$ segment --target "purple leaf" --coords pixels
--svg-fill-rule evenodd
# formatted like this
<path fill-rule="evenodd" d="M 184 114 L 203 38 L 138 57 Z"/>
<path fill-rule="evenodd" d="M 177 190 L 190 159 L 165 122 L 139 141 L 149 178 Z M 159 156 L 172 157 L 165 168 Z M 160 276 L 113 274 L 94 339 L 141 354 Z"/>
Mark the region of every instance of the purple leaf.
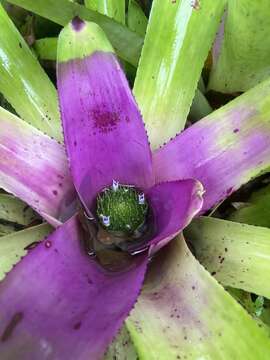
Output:
<path fill-rule="evenodd" d="M 0 359 L 40 360 L 51 359 L 82 360 L 99 359 L 129 313 L 137 298 L 143 281 L 147 262 L 147 254 L 134 257 L 132 262 L 125 270 L 117 272 L 109 272 L 105 270 L 92 258 L 87 255 L 82 245 L 81 241 L 84 235 L 76 217 L 73 217 L 35 248 L 11 271 L 0 285 Z"/>
<path fill-rule="evenodd" d="M 153 162 L 157 181 L 169 181 L 188 178 L 198 179 L 203 185 L 205 190 L 203 211 L 207 210 L 228 196 L 242 185 L 263 172 L 270 166 L 270 127 L 268 110 L 270 93 L 269 81 L 266 81 L 213 113 L 186 130 L 153 154 Z"/>
<path fill-rule="evenodd" d="M 64 130 L 65 141 L 73 179 L 76 188 L 83 202 L 87 207 L 91 207 L 96 196 L 102 189 L 112 184 L 113 179 L 123 184 L 131 184 L 143 190 L 153 185 L 153 179 L 151 153 L 142 119 L 124 74 L 114 54 L 107 51 L 94 51 L 91 47 L 91 51 L 84 58 L 72 57 L 67 61 L 58 63 L 58 87 L 62 119 Z M 87 23 L 87 27 L 81 29 L 77 34 L 71 25 L 68 30 L 75 38 L 83 36 L 94 24 Z M 80 46 L 79 40 L 74 46 Z M 60 47 L 60 56 L 62 52 Z"/>
<path fill-rule="evenodd" d="M 1 123 L 0 140 L 0 187 L 22 199 L 27 203 L 49 222 L 54 225 L 72 215 L 74 208 L 74 188 L 69 175 L 64 148 L 55 141 L 12 114 L 0 107 L 0 119 Z"/>
<path fill-rule="evenodd" d="M 157 251 L 164 246 L 180 232 L 184 228 L 189 224 L 192 219 L 201 209 L 203 202 L 202 196 L 203 192 L 202 186 L 197 180 L 188 179 L 188 180 L 168 182 L 159 184 L 150 189 L 147 196 L 152 207 L 155 221 L 155 232 L 154 236 L 151 240 L 151 253 Z"/>

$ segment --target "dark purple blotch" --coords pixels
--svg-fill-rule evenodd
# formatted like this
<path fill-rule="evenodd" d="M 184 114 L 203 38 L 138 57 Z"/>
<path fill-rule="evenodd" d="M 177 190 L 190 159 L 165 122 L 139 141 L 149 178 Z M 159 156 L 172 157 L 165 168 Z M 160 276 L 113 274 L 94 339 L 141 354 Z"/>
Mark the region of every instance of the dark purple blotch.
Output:
<path fill-rule="evenodd" d="M 23 313 L 21 312 L 16 312 L 12 317 L 10 321 L 6 327 L 2 335 L 1 336 L 1 341 L 3 342 L 9 339 L 17 325 L 22 321 L 23 317 Z"/>
<path fill-rule="evenodd" d="M 78 31 L 83 30 L 81 29 L 85 26 L 85 22 L 77 16 L 73 18 L 72 22 L 72 26 L 74 30 L 78 32 Z"/>

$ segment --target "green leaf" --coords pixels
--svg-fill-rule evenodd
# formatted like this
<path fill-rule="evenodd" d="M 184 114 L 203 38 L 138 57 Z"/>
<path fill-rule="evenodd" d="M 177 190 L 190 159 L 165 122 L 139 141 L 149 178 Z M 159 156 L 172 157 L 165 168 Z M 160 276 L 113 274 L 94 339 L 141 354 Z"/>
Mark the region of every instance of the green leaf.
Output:
<path fill-rule="evenodd" d="M 30 50 L 22 37 L 0 4 L 0 91 L 23 119 L 50 136 L 58 140 L 62 140 L 62 135 L 56 90 L 46 74 Z"/>
<path fill-rule="evenodd" d="M 125 0 L 99 0 L 98 3 L 98 7 L 97 9 L 99 13 L 103 14 L 112 18 L 115 20 L 120 23 L 125 24 Z"/>
<path fill-rule="evenodd" d="M 270 298 L 270 284 L 269 280 L 270 266 L 270 229 L 243 224 L 207 217 L 202 217 L 193 221 L 191 225 L 186 229 L 185 234 L 194 247 L 196 256 L 199 260 L 214 277 L 225 286 L 229 286 L 238 288 Z"/>
<path fill-rule="evenodd" d="M 266 186 L 266 187 L 254 192 L 248 200 L 247 202 L 242 204 L 242 207 L 232 213 L 229 218 L 230 220 L 242 223 L 266 227 L 270 227 L 270 185 Z"/>
<path fill-rule="evenodd" d="M 108 16 L 114 18 L 115 15 L 115 20 L 120 22 L 124 24 L 125 22 L 125 5 L 124 1 L 120 0 L 114 1 L 116 0 L 102 0 L 97 3 L 97 10 L 101 13 Z M 55 61 L 57 54 L 57 38 L 43 38 L 45 39 L 40 39 L 35 42 L 34 48 L 39 58 L 46 60 L 51 60 Z M 89 8 L 93 10 L 93 2 L 90 4 L 88 4 Z"/>
<path fill-rule="evenodd" d="M 100 0 L 85 0 L 84 2 L 86 7 L 92 10 L 97 11 L 98 9 L 98 1 Z"/>
<path fill-rule="evenodd" d="M 231 287 L 226 287 L 226 289 L 230 294 L 234 298 L 251 314 L 255 313 L 254 312 L 254 303 L 252 300 L 251 293 L 247 292 L 243 290 Z"/>
<path fill-rule="evenodd" d="M 258 326 L 247 313 L 215 280 L 196 260 L 187 247 L 183 239 L 179 238 L 171 242 L 167 248 L 162 250 L 158 258 L 152 260 L 151 268 L 138 301 L 128 320 L 128 328 L 140 359 L 152 360 L 183 359 L 195 360 L 204 359 L 215 360 L 219 359 L 226 360 L 238 359 L 253 360 L 268 360 L 270 355 L 270 342 L 266 331 Z"/>
<path fill-rule="evenodd" d="M 56 60 L 57 52 L 57 38 L 45 38 L 37 40 L 36 40 L 34 44 L 34 48 L 37 54 L 37 55 L 40 59 L 47 60 L 55 61 Z"/>
<path fill-rule="evenodd" d="M 85 7 L 67 0 L 20 0 L 11 0 L 8 2 L 22 7 L 28 10 L 38 14 L 55 22 L 62 25 L 66 25 L 74 16 L 79 16 L 84 19 L 95 22 L 102 27 L 109 39 L 118 55 L 124 60 L 125 60 L 136 66 L 138 62 L 143 42 L 143 38 L 130 30 L 125 26 L 108 17 L 98 13 Z"/>
<path fill-rule="evenodd" d="M 0 237 L 10 234 L 16 231 L 16 229 L 14 225 L 13 224 L 5 223 L 7 222 L 1 223 L 1 219 L 0 221 Z"/>
<path fill-rule="evenodd" d="M 175 135 L 184 128 L 185 124 L 206 57 L 213 42 L 225 5 L 225 0 L 216 1 L 208 0 L 201 0 L 199 9 L 193 8 L 190 0 L 172 1 L 166 1 L 154 0 L 152 6 L 149 22 L 134 87 L 134 92 L 145 122 L 151 144 L 154 149 L 161 145 Z"/>
<path fill-rule="evenodd" d="M 0 280 L 4 280 L 3 279 L 8 271 L 9 272 L 16 263 L 20 261 L 21 257 L 23 257 L 27 252 L 26 247 L 35 242 L 39 241 L 50 233 L 53 229 L 47 224 L 42 224 L 37 226 L 8 235 L 0 238 Z"/>
<path fill-rule="evenodd" d="M 220 54 L 214 63 L 210 78 L 209 88 L 218 91 L 226 93 L 231 93 L 239 91 L 245 91 L 270 76 L 270 63 L 269 59 L 270 39 L 269 35 L 270 25 L 270 4 L 269 0 L 262 0 L 258 1 L 250 0 L 230 0 L 228 3 L 228 11 L 225 23 L 224 39 L 220 47 Z"/>
<path fill-rule="evenodd" d="M 117 336 L 116 338 L 109 347 L 103 360 L 138 360 L 137 354 L 133 344 L 130 337 L 129 333 L 125 326 L 124 326 Z"/>
<path fill-rule="evenodd" d="M 240 289 L 230 287 L 226 287 L 226 289 L 233 298 L 237 300 L 249 313 L 261 328 L 263 326 L 270 336 L 269 317 L 270 312 L 269 305 L 269 301 L 262 296 L 258 296 L 254 302 L 252 299 L 251 293 L 245 291 Z"/>
<path fill-rule="evenodd" d="M 144 37 L 146 31 L 148 20 L 143 11 L 136 1 L 137 0 L 129 0 L 128 12 L 127 23 L 129 28 L 133 31 Z"/>
<path fill-rule="evenodd" d="M 193 121 L 197 121 L 210 114 L 213 110 L 208 102 L 208 101 L 202 92 L 198 88 L 195 93 L 195 95 L 190 109 L 189 118 Z"/>
<path fill-rule="evenodd" d="M 30 224 L 35 218 L 36 220 L 36 215 L 34 211 L 28 206 L 23 202 L 17 198 L 11 195 L 5 194 L 0 194 L 0 221 L 4 221 L 13 223 L 26 226 Z"/>
<path fill-rule="evenodd" d="M 262 314 L 261 317 L 262 321 L 266 324 L 267 324 L 270 330 L 270 301 L 266 299 L 265 300 L 264 305 L 264 309 Z"/>
<path fill-rule="evenodd" d="M 262 296 L 258 296 L 257 299 L 256 299 L 254 304 L 255 308 L 255 315 L 259 317 L 260 315 L 261 317 L 264 307 L 264 297 Z"/>
<path fill-rule="evenodd" d="M 4 108 L 5 109 L 14 114 L 16 114 L 16 112 L 10 104 L 4 97 L 0 92 L 0 107 Z"/>

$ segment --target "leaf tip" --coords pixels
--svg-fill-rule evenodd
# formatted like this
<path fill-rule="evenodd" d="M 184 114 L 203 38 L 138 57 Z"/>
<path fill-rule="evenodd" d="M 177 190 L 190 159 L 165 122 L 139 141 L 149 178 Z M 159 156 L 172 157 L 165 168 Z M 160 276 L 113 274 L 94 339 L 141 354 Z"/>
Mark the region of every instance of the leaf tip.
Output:
<path fill-rule="evenodd" d="M 85 25 L 85 22 L 78 16 L 76 16 L 72 19 L 71 24 L 73 29 L 78 32 L 82 30 L 82 29 Z"/>

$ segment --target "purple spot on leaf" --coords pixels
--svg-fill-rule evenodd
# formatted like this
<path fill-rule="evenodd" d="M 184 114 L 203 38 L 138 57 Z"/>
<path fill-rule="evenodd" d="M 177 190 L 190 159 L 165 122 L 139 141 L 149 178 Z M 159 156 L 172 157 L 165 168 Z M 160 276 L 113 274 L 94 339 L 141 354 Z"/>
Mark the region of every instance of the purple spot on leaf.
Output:
<path fill-rule="evenodd" d="M 73 326 L 74 331 L 75 330 L 79 330 L 82 324 L 83 323 L 79 322 L 77 323 Z"/>
<path fill-rule="evenodd" d="M 92 113 L 92 114 L 94 121 L 94 126 L 102 133 L 108 133 L 112 131 L 117 127 L 117 123 L 120 121 L 120 117 L 118 113 L 114 112 L 95 110 Z"/>
<path fill-rule="evenodd" d="M 236 127 L 233 131 L 234 133 L 238 133 L 239 131 L 238 127 L 237 129 Z"/>
<path fill-rule="evenodd" d="M 75 31 L 79 31 L 85 26 L 85 22 L 77 16 L 73 18 L 72 22 L 72 26 Z"/>

